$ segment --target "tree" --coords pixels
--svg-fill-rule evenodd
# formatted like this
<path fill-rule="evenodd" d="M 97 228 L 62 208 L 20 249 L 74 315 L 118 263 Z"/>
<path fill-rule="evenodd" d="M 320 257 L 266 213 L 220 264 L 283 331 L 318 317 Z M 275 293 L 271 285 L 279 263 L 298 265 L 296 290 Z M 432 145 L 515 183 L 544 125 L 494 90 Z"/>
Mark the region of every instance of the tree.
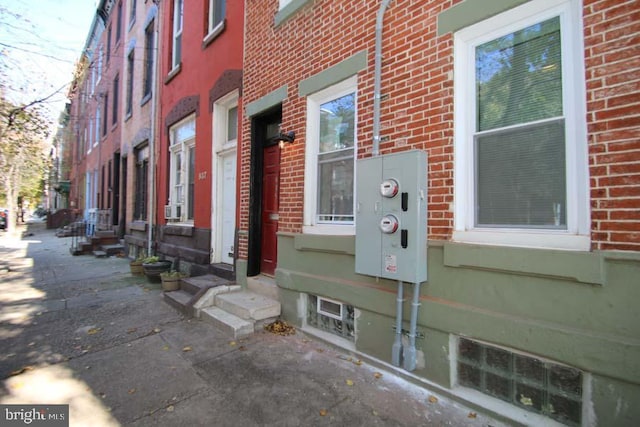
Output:
<path fill-rule="evenodd" d="M 9 212 L 8 221 L 8 230 L 14 230 L 16 222 L 16 204 L 19 196 L 35 199 L 42 188 L 41 183 L 47 169 L 46 142 L 50 125 L 44 118 L 39 101 L 22 106 L 16 106 L 0 94 L 0 195 L 3 195 Z"/>

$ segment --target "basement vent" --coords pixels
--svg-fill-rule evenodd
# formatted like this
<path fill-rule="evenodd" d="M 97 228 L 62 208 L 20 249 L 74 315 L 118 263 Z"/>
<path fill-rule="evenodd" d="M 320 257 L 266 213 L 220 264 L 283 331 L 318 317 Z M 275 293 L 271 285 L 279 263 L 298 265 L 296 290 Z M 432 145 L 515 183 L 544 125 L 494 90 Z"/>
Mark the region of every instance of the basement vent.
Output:
<path fill-rule="evenodd" d="M 459 384 L 508 402 L 528 411 L 540 414 L 570 426 L 579 426 L 581 422 L 582 404 L 582 372 L 577 369 L 491 346 L 460 337 L 458 347 L 457 372 Z"/>
<path fill-rule="evenodd" d="M 355 337 L 354 316 L 354 307 L 341 302 L 313 295 L 308 295 L 307 325 L 333 334 L 354 342 Z"/>

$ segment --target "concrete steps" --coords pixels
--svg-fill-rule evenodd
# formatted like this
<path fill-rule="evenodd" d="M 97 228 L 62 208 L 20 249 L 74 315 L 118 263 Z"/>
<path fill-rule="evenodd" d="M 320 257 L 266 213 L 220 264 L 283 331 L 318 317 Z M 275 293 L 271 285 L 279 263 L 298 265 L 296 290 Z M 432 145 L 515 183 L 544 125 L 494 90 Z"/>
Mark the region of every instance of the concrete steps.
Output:
<path fill-rule="evenodd" d="M 277 298 L 270 298 L 275 291 L 267 285 L 267 292 L 258 293 L 250 290 L 243 291 L 240 286 L 229 280 L 213 275 L 205 275 L 182 279 L 179 290 L 164 293 L 164 300 L 170 305 L 189 317 L 195 317 L 211 324 L 234 338 L 239 338 L 249 335 L 262 328 L 266 324 L 278 318 L 281 312 L 281 306 Z"/>
<path fill-rule="evenodd" d="M 195 277 L 183 278 L 180 282 L 180 287 L 177 291 L 164 292 L 163 299 L 169 304 L 188 317 L 198 317 L 198 301 L 206 294 L 209 289 L 216 288 L 221 288 L 217 291 L 224 291 L 229 292 L 232 282 L 213 275 L 204 275 Z"/>
<path fill-rule="evenodd" d="M 249 291 L 239 291 L 237 292 L 224 293 L 218 294 L 215 298 L 215 305 L 201 310 L 201 319 L 214 325 L 235 338 L 240 338 L 251 334 L 260 329 L 267 323 L 276 319 L 281 314 L 281 306 L 279 302 L 265 296 Z"/>

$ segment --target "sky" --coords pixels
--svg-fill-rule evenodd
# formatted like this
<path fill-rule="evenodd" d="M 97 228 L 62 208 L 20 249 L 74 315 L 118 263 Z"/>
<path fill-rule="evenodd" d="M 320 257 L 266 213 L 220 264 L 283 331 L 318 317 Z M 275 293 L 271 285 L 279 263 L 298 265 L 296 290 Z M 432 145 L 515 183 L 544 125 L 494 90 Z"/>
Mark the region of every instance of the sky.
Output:
<path fill-rule="evenodd" d="M 5 94 L 11 101 L 22 105 L 55 93 L 45 106 L 49 112 L 50 118 L 56 122 L 65 105 L 69 84 L 73 77 L 74 66 L 81 54 L 96 10 L 96 0 L 0 0 L 0 82 L 5 89 Z"/>

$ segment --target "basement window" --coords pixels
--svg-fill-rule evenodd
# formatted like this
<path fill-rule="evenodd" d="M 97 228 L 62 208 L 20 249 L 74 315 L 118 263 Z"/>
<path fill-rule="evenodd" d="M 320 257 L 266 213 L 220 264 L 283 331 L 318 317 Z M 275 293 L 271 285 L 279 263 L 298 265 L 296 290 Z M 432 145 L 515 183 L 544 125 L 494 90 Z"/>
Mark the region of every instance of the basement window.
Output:
<path fill-rule="evenodd" d="M 542 415 L 570 426 L 577 426 L 581 425 L 582 403 L 582 372 L 577 369 L 549 361 L 481 343 L 460 337 L 458 343 L 457 378 L 459 385 L 474 389 L 517 406 L 522 409 Z"/>
<path fill-rule="evenodd" d="M 313 295 L 308 295 L 308 303 L 307 324 L 313 327 L 346 339 L 350 341 L 355 341 L 355 334 L 354 307 L 341 302 Z"/>

